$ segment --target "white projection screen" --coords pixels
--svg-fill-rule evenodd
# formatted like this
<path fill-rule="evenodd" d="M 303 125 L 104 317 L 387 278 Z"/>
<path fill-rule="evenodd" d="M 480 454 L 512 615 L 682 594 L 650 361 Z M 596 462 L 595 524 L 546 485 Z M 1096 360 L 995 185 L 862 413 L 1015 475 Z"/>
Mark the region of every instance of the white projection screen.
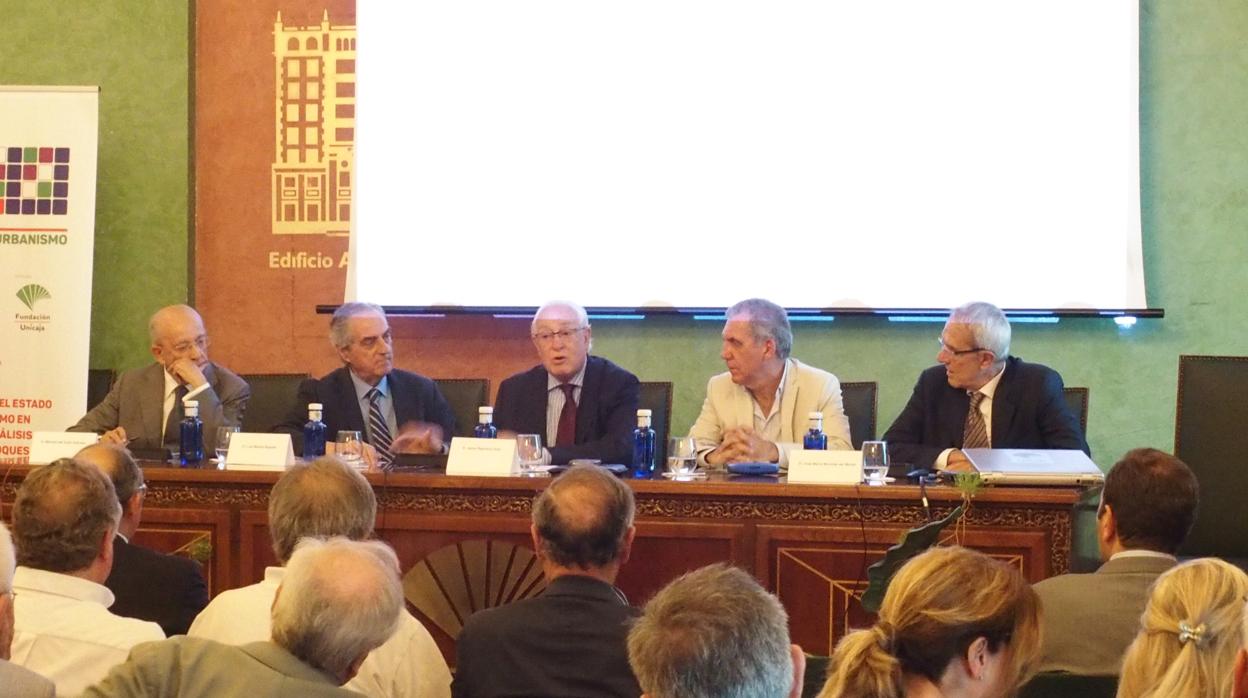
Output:
<path fill-rule="evenodd" d="M 976 298 L 1014 309 L 1141 309 L 1145 307 L 1139 198 L 1138 12 L 1137 1 L 874 0 L 358 0 L 355 210 L 348 298 L 404 307 L 523 308 L 566 297 L 592 308 L 722 308 L 746 296 L 764 296 L 790 308 L 946 308 Z"/>

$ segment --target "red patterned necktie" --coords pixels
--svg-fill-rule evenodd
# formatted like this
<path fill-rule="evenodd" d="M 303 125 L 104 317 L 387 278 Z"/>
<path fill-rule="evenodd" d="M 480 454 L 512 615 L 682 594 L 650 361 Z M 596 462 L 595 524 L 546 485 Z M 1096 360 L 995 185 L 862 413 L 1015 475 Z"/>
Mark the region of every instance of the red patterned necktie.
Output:
<path fill-rule="evenodd" d="M 576 413 L 577 407 L 574 397 L 575 386 L 570 383 L 563 383 L 558 386 L 564 393 L 565 401 L 559 416 L 555 445 L 557 447 L 565 447 L 574 445 L 576 429 Z"/>

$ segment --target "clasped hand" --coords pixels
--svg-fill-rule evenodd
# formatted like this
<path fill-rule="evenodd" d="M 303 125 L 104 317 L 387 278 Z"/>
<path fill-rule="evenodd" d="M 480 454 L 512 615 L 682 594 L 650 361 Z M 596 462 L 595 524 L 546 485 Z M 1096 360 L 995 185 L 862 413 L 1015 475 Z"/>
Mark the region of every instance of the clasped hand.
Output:
<path fill-rule="evenodd" d="M 779 452 L 776 444 L 763 438 L 747 427 L 736 427 L 726 430 L 718 447 L 707 456 L 707 462 L 716 465 L 740 462 L 775 462 L 779 460 Z"/>

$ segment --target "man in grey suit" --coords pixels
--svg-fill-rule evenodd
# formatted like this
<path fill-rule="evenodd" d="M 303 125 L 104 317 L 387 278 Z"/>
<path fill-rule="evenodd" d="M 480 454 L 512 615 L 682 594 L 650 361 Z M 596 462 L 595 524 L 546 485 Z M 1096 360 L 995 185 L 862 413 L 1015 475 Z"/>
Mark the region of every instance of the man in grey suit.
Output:
<path fill-rule="evenodd" d="M 250 391 L 247 383 L 230 371 L 208 360 L 208 336 L 198 313 L 187 305 L 173 305 L 158 310 L 149 320 L 150 350 L 155 360 L 153 364 L 122 373 L 102 402 L 87 413 L 69 431 L 100 433 L 102 442 L 129 445 L 132 450 L 178 449 L 179 431 L 177 426 L 183 415 L 182 398 L 206 385 L 192 399 L 198 401 L 200 418 L 203 422 L 205 453 L 211 453 L 215 447 L 217 426 L 240 426 Z"/>
<path fill-rule="evenodd" d="M 1193 525 L 1198 501 L 1198 481 L 1186 464 L 1169 454 L 1149 447 L 1129 451 L 1107 474 L 1097 515 L 1098 546 L 1103 563 L 1095 573 L 1059 575 L 1033 585 L 1043 602 L 1043 643 L 1040 670 L 1068 672 L 1085 675 L 1118 675 L 1123 654 L 1136 635 L 1151 584 L 1163 572 L 1177 564 L 1175 555 Z"/>
<path fill-rule="evenodd" d="M 50 680 L 36 673 L 9 661 L 10 657 L 11 642 L 14 634 L 13 581 L 16 564 L 16 557 L 13 542 L 8 530 L 3 523 L 0 523 L 0 686 L 4 695 L 23 696 L 34 698 L 50 697 L 55 695 L 55 686 Z"/>
<path fill-rule="evenodd" d="M 115 667 L 104 680 L 83 693 L 88 697 L 248 696 L 258 698 L 273 696 L 359 696 L 341 687 L 357 672 L 369 652 L 383 643 L 395 629 L 404 602 L 397 557 L 392 549 L 383 542 L 304 538 L 292 555 L 271 610 L 272 630 L 270 641 L 234 646 L 187 636 L 135 646 L 126 662 Z"/>

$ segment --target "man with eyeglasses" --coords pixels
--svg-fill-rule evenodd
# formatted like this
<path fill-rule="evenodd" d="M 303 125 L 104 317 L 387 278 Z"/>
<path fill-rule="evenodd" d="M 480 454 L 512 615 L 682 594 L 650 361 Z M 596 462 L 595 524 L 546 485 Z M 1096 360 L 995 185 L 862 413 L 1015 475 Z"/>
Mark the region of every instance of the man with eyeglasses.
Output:
<path fill-rule="evenodd" d="M 240 377 L 208 359 L 209 340 L 200 316 L 191 306 L 173 305 L 158 310 L 149 321 L 150 348 L 155 363 L 122 373 L 101 403 L 93 408 L 68 431 L 100 433 L 102 441 L 127 446 L 133 450 L 151 450 L 163 448 L 177 452 L 179 439 L 178 423 L 183 419 L 183 398 L 194 392 L 203 426 L 205 453 L 211 453 L 214 449 L 218 426 L 240 426 L 251 389 Z"/>
<path fill-rule="evenodd" d="M 591 355 L 592 331 L 584 307 L 565 301 L 551 301 L 539 308 L 531 323 L 531 336 L 541 362 L 538 366 L 508 378 L 499 386 L 494 415 L 494 424 L 503 432 L 540 434 L 548 447 L 544 449 L 545 464 L 565 464 L 577 458 L 599 459 L 605 463 L 630 463 L 632 450 L 631 440 L 640 394 L 640 383 L 635 375 L 606 359 Z"/>
<path fill-rule="evenodd" d="M 359 431 L 366 442 L 364 457 L 368 465 L 387 469 L 399 453 L 442 453 L 454 432 L 455 420 L 449 404 L 431 379 L 394 367 L 392 333 L 382 308 L 370 303 L 350 302 L 339 307 L 330 320 L 330 340 L 344 365 L 321 378 L 303 381 L 290 414 L 278 430 L 292 435 L 297 453 L 302 454 L 302 428 L 307 419 L 309 402 L 323 404 L 323 420 L 331 443 L 339 430 Z"/>
<path fill-rule="evenodd" d="M 954 308 L 943 329 L 937 360 L 941 364 L 923 371 L 906 406 L 885 434 L 894 463 L 909 463 L 916 467 L 965 472 L 973 469 L 962 448 L 1080 449 L 1090 453 L 1077 416 L 1066 406 L 1060 374 L 1046 366 L 1026 362 L 1010 355 L 1011 326 L 1001 309 L 988 303 L 976 302 Z"/>

